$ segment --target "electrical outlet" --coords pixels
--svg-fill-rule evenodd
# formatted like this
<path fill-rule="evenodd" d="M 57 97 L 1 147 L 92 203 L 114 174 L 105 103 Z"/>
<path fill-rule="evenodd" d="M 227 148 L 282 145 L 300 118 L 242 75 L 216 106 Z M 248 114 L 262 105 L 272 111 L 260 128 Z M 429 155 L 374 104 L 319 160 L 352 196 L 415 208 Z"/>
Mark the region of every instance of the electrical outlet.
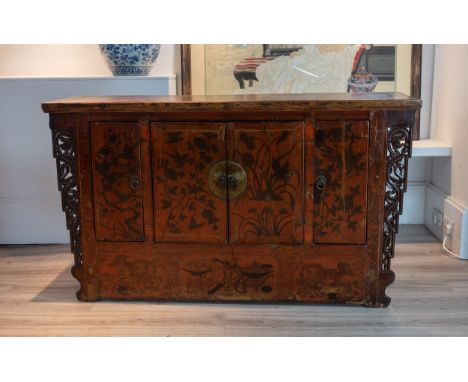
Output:
<path fill-rule="evenodd" d="M 454 223 L 446 217 L 444 215 L 443 221 L 444 233 L 449 237 L 451 237 L 453 234 L 454 227 Z"/>
<path fill-rule="evenodd" d="M 451 254 L 455 256 L 459 256 L 453 253 L 453 246 L 454 245 L 453 241 L 454 229 L 454 223 L 445 216 L 444 215 L 443 222 L 443 231 L 442 233 L 444 238 L 443 241 L 443 248 Z"/>
<path fill-rule="evenodd" d="M 436 208 L 433 208 L 432 215 L 432 223 L 441 231 L 442 231 L 444 216 L 442 212 Z"/>

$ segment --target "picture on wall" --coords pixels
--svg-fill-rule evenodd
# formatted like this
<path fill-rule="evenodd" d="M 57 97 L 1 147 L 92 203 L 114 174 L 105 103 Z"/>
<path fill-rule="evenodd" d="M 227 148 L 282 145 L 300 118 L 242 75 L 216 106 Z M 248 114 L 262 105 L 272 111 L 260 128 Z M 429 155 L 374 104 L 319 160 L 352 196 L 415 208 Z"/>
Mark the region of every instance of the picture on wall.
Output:
<path fill-rule="evenodd" d="M 265 44 L 181 44 L 181 77 L 180 90 L 183 95 L 285 94 L 367 92 L 397 92 L 419 98 L 421 94 L 421 71 L 422 45 L 417 44 Z M 417 111 L 413 139 L 419 139 L 419 113 Z"/>
<path fill-rule="evenodd" d="M 340 45 L 314 44 L 207 44 L 203 46 L 204 82 L 205 94 L 218 95 L 226 94 L 291 93 L 391 91 L 395 89 L 395 80 L 396 50 L 394 45 L 344 44 Z"/>

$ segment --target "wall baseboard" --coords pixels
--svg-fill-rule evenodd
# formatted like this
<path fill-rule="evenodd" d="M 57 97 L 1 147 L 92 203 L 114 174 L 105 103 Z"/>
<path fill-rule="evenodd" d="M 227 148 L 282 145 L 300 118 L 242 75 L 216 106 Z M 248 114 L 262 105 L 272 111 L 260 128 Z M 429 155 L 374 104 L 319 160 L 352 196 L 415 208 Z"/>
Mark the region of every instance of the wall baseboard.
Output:
<path fill-rule="evenodd" d="M 452 239 L 448 239 L 446 243 L 447 247 L 463 259 L 468 259 L 468 208 L 464 206 L 450 196 L 446 194 L 440 189 L 432 184 L 427 184 L 426 189 L 425 214 L 424 223 L 431 232 L 443 242 L 445 230 L 440 230 L 432 221 L 432 212 L 435 207 L 444 214 L 443 227 L 448 218 L 454 224 L 454 229 Z"/>
<path fill-rule="evenodd" d="M 434 234 L 441 242 L 443 239 L 442 231 L 438 227 L 433 224 L 432 219 L 432 212 L 434 208 L 435 208 L 442 212 L 444 211 L 444 206 L 445 200 L 447 196 L 444 192 L 435 186 L 431 184 L 426 184 L 425 206 L 424 223 L 431 233 Z"/>
<path fill-rule="evenodd" d="M 444 217 L 454 223 L 452 239 L 448 239 L 446 245 L 451 251 L 457 254 L 463 259 L 468 260 L 468 209 L 456 200 L 450 196 L 445 199 L 444 210 Z"/>
<path fill-rule="evenodd" d="M 446 245 L 452 251 L 464 259 L 468 259 L 468 207 L 464 206 L 438 187 L 430 183 L 415 181 L 409 181 L 407 191 L 404 197 L 403 214 L 400 218 L 400 224 L 424 224 L 429 230 L 433 234 L 441 241 L 443 241 L 445 231 L 439 229 L 432 221 L 432 211 L 435 208 L 442 212 L 444 217 L 443 224 L 449 219 L 454 225 L 454 231 L 451 239 L 447 239 Z"/>

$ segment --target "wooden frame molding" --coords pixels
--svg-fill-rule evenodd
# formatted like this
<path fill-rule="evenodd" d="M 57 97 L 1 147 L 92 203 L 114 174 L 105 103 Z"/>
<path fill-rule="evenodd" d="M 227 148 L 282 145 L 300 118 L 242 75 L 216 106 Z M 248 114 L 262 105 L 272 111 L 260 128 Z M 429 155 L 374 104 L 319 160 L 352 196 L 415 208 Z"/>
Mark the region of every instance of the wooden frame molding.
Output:
<path fill-rule="evenodd" d="M 191 48 L 190 44 L 181 44 L 181 71 L 182 95 L 191 95 L 192 91 L 191 86 Z"/>
<path fill-rule="evenodd" d="M 413 44 L 412 47 L 411 70 L 411 85 L 410 96 L 417 98 L 421 98 L 421 92 L 422 52 L 422 44 Z M 412 139 L 416 140 L 420 140 L 420 110 L 417 110 L 415 116 L 415 122 Z"/>

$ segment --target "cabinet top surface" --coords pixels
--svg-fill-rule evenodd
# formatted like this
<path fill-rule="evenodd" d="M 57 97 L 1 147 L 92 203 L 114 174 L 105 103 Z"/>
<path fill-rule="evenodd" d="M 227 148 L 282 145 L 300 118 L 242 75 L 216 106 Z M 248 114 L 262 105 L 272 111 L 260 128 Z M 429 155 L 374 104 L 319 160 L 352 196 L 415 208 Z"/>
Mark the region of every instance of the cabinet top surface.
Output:
<path fill-rule="evenodd" d="M 419 109 L 421 105 L 421 100 L 398 93 L 316 93 L 312 94 L 276 94 L 254 95 L 202 96 L 84 96 L 61 99 L 42 103 L 43 112 L 51 113 L 90 112 L 163 112 L 200 111 L 253 111 L 266 108 L 272 111 L 304 111 L 319 110 L 394 109 Z"/>

